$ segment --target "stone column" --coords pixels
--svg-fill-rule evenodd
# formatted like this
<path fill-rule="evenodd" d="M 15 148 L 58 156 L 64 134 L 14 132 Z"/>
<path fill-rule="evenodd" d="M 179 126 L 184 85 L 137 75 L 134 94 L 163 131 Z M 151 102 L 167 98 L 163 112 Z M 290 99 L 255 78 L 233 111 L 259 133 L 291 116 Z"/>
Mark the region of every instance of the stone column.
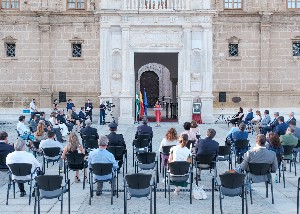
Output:
<path fill-rule="evenodd" d="M 204 123 L 211 123 L 214 121 L 213 112 L 213 105 L 212 84 L 212 77 L 213 79 L 212 72 L 213 72 L 212 57 L 213 46 L 212 41 L 212 28 L 211 24 L 206 25 L 208 26 L 204 26 L 203 34 L 202 38 L 203 38 L 202 48 L 203 46 L 203 67 L 202 72 L 203 70 L 202 81 L 202 92 L 200 96 L 200 97 L 202 104 L 202 119 Z"/>
<path fill-rule="evenodd" d="M 261 12 L 261 22 L 260 26 L 261 30 L 261 49 L 260 74 L 260 78 L 259 99 L 259 108 L 266 108 L 270 107 L 270 98 L 269 93 L 270 95 L 269 74 L 269 65 L 270 45 L 270 32 L 271 28 L 270 19 L 272 13 L 263 12 L 262 14 Z"/>
<path fill-rule="evenodd" d="M 183 123 L 192 119 L 192 113 L 193 97 L 191 94 L 191 38 L 191 26 L 183 26 L 183 34 L 184 32 L 183 39 L 183 45 L 184 43 L 183 50 L 183 55 L 180 56 L 182 56 L 184 60 L 183 65 L 183 70 L 180 71 L 181 66 L 180 68 L 179 66 L 179 73 L 183 73 L 180 75 L 179 82 L 181 77 L 182 81 L 182 92 L 179 96 L 179 101 L 178 105 L 179 117 L 178 121 L 179 123 Z M 178 58 L 181 59 L 181 57 Z"/>
<path fill-rule="evenodd" d="M 51 107 L 52 91 L 52 87 L 51 83 L 53 78 L 53 74 L 50 71 L 50 30 L 49 17 L 47 16 L 43 16 L 41 17 L 40 18 L 40 23 L 39 27 L 40 29 L 40 40 L 41 56 L 40 54 L 41 62 L 40 66 L 41 74 L 41 83 L 39 97 L 40 98 L 39 103 L 40 101 L 40 108 L 49 108 L 50 105 Z"/>
<path fill-rule="evenodd" d="M 133 124 L 134 120 L 133 113 L 134 115 L 134 109 L 133 100 L 134 96 L 131 93 L 131 84 L 135 84 L 131 81 L 131 73 L 135 71 L 131 69 L 130 63 L 134 60 L 130 59 L 135 56 L 129 52 L 129 27 L 127 26 L 122 26 L 122 86 L 121 95 L 119 96 L 120 102 L 120 116 L 118 119 L 118 123 L 121 124 Z"/>

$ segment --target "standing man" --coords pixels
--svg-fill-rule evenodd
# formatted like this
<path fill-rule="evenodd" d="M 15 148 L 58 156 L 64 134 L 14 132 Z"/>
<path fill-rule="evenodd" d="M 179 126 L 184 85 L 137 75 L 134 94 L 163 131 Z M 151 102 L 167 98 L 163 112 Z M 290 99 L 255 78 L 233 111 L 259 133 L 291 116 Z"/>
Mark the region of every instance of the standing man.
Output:
<path fill-rule="evenodd" d="M 38 114 L 36 113 L 40 113 L 37 111 L 36 105 L 34 104 L 36 104 L 35 99 L 32 99 L 32 102 L 30 104 L 30 108 L 31 118 L 33 118 L 33 115 Z"/>
<path fill-rule="evenodd" d="M 106 108 L 104 100 L 100 105 L 100 125 L 105 125 L 105 110 Z"/>
<path fill-rule="evenodd" d="M 74 106 L 75 108 L 74 102 L 73 104 L 72 99 L 68 99 L 67 106 L 66 105 L 67 112 L 70 108 L 71 111 Z"/>
<path fill-rule="evenodd" d="M 92 123 L 92 112 L 93 106 L 89 99 L 88 99 L 86 103 L 85 102 L 85 106 L 86 116 L 89 116 Z"/>

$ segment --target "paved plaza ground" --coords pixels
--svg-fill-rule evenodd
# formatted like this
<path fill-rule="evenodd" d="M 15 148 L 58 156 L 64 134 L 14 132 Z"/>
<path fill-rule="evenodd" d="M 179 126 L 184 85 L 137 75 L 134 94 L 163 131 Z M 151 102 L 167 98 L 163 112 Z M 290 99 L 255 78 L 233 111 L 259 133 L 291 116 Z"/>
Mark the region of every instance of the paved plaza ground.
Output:
<path fill-rule="evenodd" d="M 265 198 L 265 187 L 263 183 L 253 185 L 253 204 L 249 204 L 249 213 L 296 213 L 297 179 L 293 172 L 286 171 L 286 188 L 283 188 L 283 183 L 274 183 L 274 190 L 275 204 L 271 204 L 271 198 Z M 124 213 L 123 208 L 123 201 L 124 197 L 123 192 L 119 192 L 119 198 L 114 197 L 114 204 L 110 205 L 110 192 L 105 192 L 100 196 L 94 196 L 92 199 L 92 205 L 88 205 L 89 191 L 89 185 L 83 191 L 81 183 L 74 183 L 74 171 L 70 175 L 71 183 L 71 213 L 96 213 L 119 214 Z M 189 204 L 189 196 L 188 192 L 182 192 L 177 196 L 171 193 L 171 205 L 168 205 L 168 199 L 164 197 L 164 192 L 157 192 L 157 214 L 170 213 L 211 213 L 211 204 L 212 200 L 211 189 L 211 174 L 205 170 L 202 175 L 202 179 L 201 183 L 207 191 L 208 196 L 207 200 L 194 200 L 192 205 Z M 12 191 L 10 191 L 9 205 L 5 205 L 6 199 L 7 181 L 8 177 L 6 173 L 0 173 L 0 213 L 33 213 L 34 203 L 28 206 L 28 199 L 29 189 L 27 189 L 27 196 L 23 198 L 19 198 L 19 192 L 16 193 L 16 199 L 12 198 Z M 124 135 L 128 150 L 128 174 L 133 173 L 132 160 L 132 143 L 137 125 L 120 125 L 117 132 Z M 158 153 L 159 145 L 167 130 L 171 127 L 175 127 L 179 134 L 183 129 L 182 124 L 174 123 L 163 123 L 161 127 L 154 127 L 155 123 L 149 123 L 153 128 L 154 133 L 153 142 L 153 150 Z M 136 199 L 134 198 L 128 201 L 128 213 L 133 214 L 139 213 L 140 214 L 149 213 L 149 202 L 146 198 Z M 213 128 L 217 131 L 216 140 L 222 145 L 224 145 L 224 137 L 229 129 L 226 124 L 204 124 L 199 127 L 202 137 L 205 137 L 205 131 L 209 128 Z M 241 213 L 241 197 L 230 198 L 226 197 L 223 202 L 224 213 Z M 4 130 L 8 131 L 10 142 L 14 142 L 17 136 L 15 130 L 17 122 L 17 117 L 7 117 L 3 120 L 9 124 L 0 125 L 0 130 Z M 41 209 L 42 213 L 59 213 L 60 209 L 60 203 L 55 199 L 51 200 L 41 200 Z M 108 127 L 98 125 L 94 123 L 93 127 L 97 127 L 99 135 L 109 134 Z M 228 169 L 228 162 L 221 162 L 217 164 L 219 174 Z M 219 193 L 215 191 L 215 213 L 220 213 L 219 204 Z M 48 168 L 46 174 L 58 174 L 58 167 L 57 164 Z M 158 186 L 158 190 L 163 190 L 164 185 L 161 174 Z M 67 213 L 67 194 L 64 197 L 64 213 Z M 119 180 L 119 190 L 123 190 L 123 180 L 120 175 Z M 254 136 L 250 135 L 251 146 L 255 146 Z M 108 184 L 104 184 L 104 189 L 108 189 Z M 297 173 L 300 174 L 299 163 L 298 165 Z M 42 162 L 41 156 L 37 158 Z"/>

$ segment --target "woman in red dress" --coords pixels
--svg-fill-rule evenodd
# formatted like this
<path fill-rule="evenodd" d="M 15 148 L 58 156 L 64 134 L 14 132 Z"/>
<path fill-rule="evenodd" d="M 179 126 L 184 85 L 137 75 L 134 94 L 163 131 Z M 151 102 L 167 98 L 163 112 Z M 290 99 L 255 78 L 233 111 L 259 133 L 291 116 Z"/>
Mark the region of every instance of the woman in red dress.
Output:
<path fill-rule="evenodd" d="M 160 127 L 161 115 L 161 110 L 155 110 L 156 121 L 157 123 L 157 127 Z M 154 107 L 155 108 L 161 108 L 161 107 L 158 101 L 157 101 Z"/>

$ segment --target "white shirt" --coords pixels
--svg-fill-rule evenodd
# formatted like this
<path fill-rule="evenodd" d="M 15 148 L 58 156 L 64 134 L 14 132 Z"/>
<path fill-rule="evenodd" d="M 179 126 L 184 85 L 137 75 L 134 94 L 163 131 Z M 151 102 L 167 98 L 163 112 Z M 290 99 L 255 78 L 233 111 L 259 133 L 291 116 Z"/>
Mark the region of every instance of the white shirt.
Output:
<path fill-rule="evenodd" d="M 31 172 L 33 172 L 37 167 L 41 167 L 41 165 L 35 157 L 31 153 L 24 151 L 15 151 L 13 152 L 8 154 L 6 158 L 6 164 L 21 163 L 27 163 L 32 164 Z M 12 179 L 26 180 L 30 179 L 30 175 L 28 176 L 16 176 L 12 175 Z"/>
<path fill-rule="evenodd" d="M 34 102 L 32 101 L 30 104 L 30 112 L 36 112 L 36 106 Z"/>
<path fill-rule="evenodd" d="M 261 117 L 259 115 L 255 115 L 253 119 L 253 121 L 257 121 L 257 122 L 261 120 Z"/>
<path fill-rule="evenodd" d="M 51 139 L 47 138 L 49 139 L 43 140 L 40 142 L 39 148 L 43 149 L 46 148 L 50 148 L 59 147 L 61 150 L 62 152 L 63 148 L 62 143 L 59 142 L 52 139 Z M 61 155 L 57 156 L 49 158 L 50 159 L 56 160 L 54 159 L 56 159 Z"/>
<path fill-rule="evenodd" d="M 25 132 L 29 133 L 30 131 L 25 125 L 24 123 L 19 121 L 19 123 L 17 125 L 17 130 L 21 136 L 25 134 Z"/>
<path fill-rule="evenodd" d="M 164 140 L 162 140 L 159 148 L 159 152 L 162 152 L 163 151 L 163 147 L 166 146 L 175 146 L 179 144 L 179 141 L 177 140 L 170 141 L 165 138 L 162 139 Z"/>
<path fill-rule="evenodd" d="M 49 121 L 52 125 L 53 128 L 60 128 L 58 127 L 60 126 L 56 125 L 57 121 L 56 118 L 52 117 L 51 118 L 50 116 Z"/>
<path fill-rule="evenodd" d="M 170 154 L 173 154 L 173 161 L 187 161 L 188 158 L 192 156 L 191 152 L 190 151 L 187 147 L 183 147 L 182 149 L 181 145 L 179 145 L 172 147 L 170 150 Z"/>

